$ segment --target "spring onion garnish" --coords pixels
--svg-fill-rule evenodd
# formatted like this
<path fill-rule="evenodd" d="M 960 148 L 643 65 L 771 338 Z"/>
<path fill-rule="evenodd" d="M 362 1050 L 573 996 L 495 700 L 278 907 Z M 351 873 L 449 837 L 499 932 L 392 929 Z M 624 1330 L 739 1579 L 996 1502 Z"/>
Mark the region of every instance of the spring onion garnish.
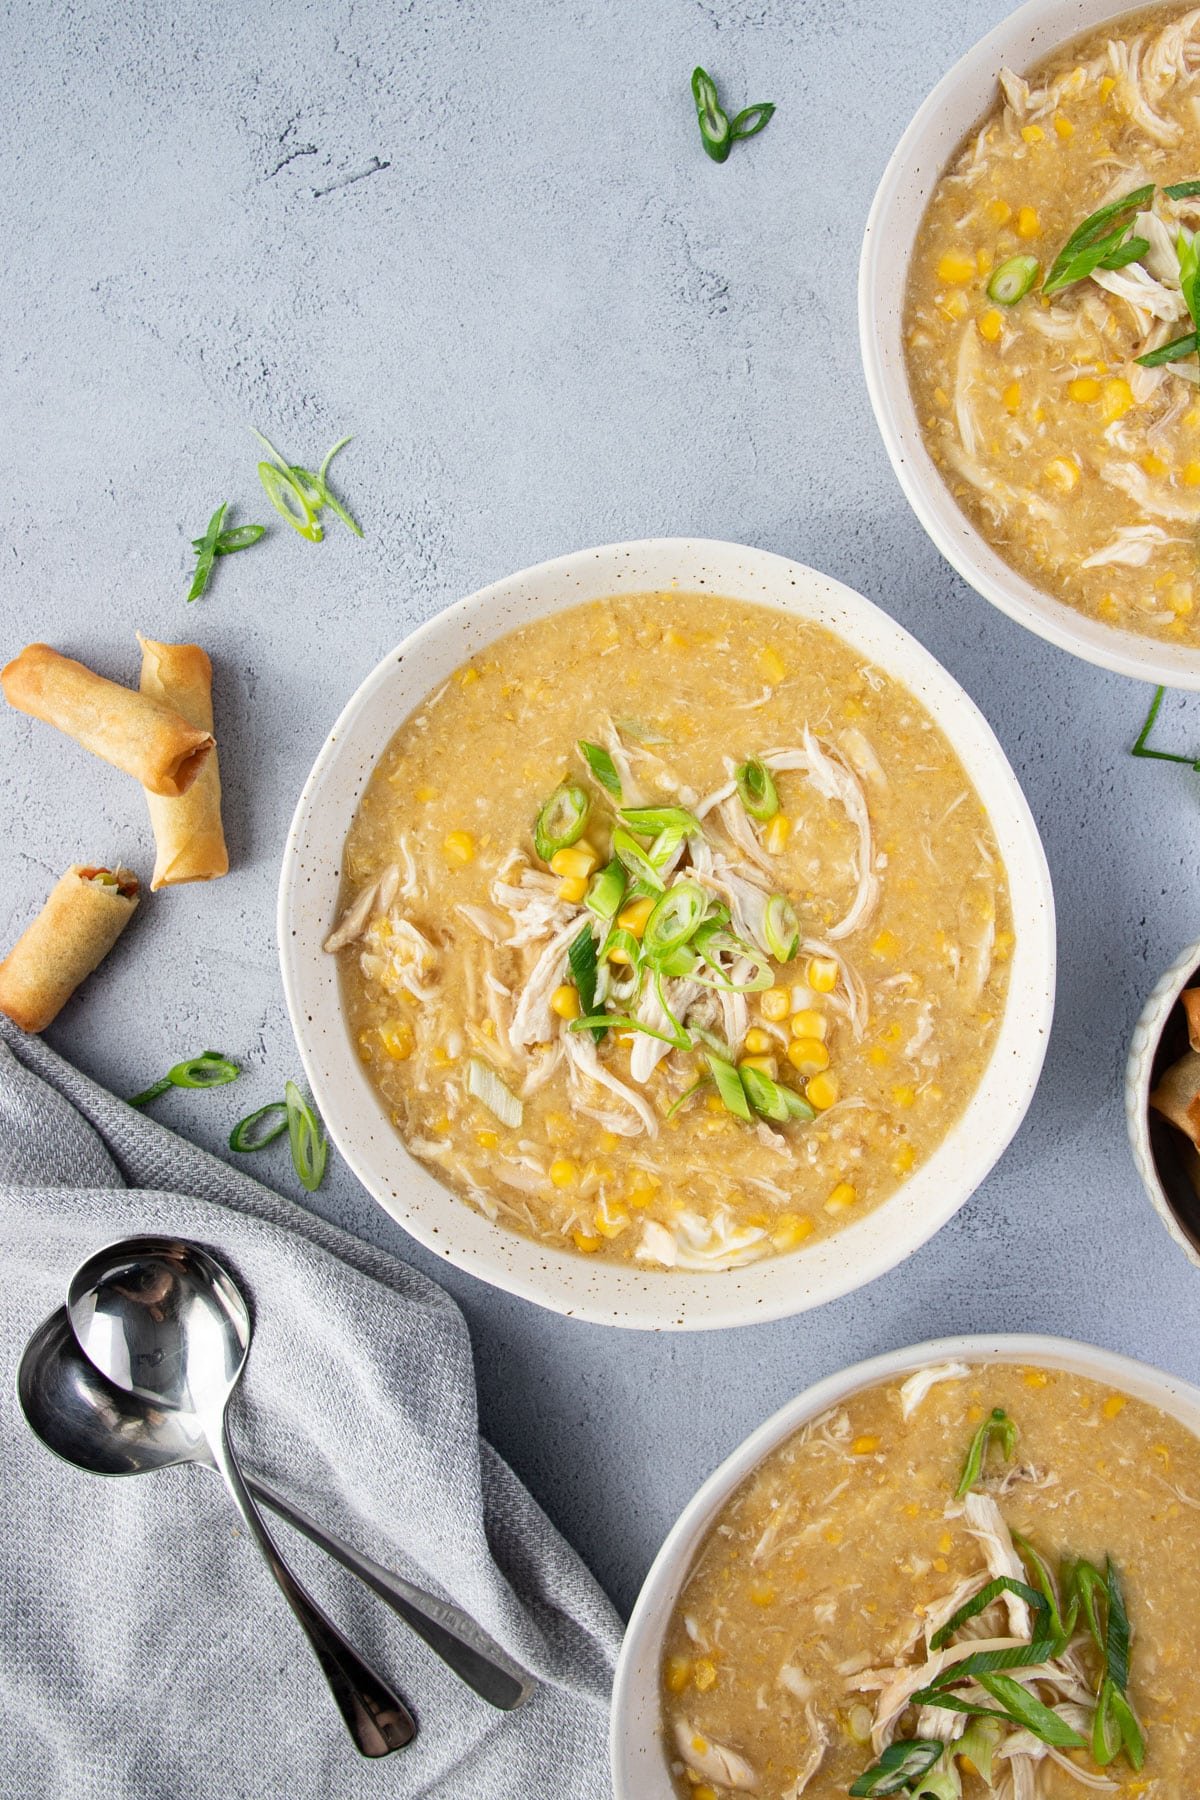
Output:
<path fill-rule="evenodd" d="M 215 1051 L 205 1051 L 199 1055 L 173 1066 L 166 1074 L 145 1090 L 129 1100 L 128 1105 L 140 1107 L 159 1097 L 173 1087 L 196 1089 L 220 1087 L 234 1081 L 241 1072 L 239 1065 Z"/>
<path fill-rule="evenodd" d="M 1136 757 L 1180 763 L 1200 773 L 1200 759 L 1193 759 L 1189 756 L 1166 752 L 1148 747 L 1149 736 L 1156 722 L 1164 697 L 1164 688 L 1160 686 L 1156 690 L 1147 717 L 1130 753 Z"/>
<path fill-rule="evenodd" d="M 1086 218 L 1066 241 L 1046 276 L 1042 291 L 1048 296 L 1088 276 L 1098 267 L 1115 269 L 1144 255 L 1150 246 L 1145 238 L 1128 240 L 1127 235 L 1132 228 L 1132 215 L 1152 199 L 1155 186 L 1151 182 L 1112 202 Z"/>
<path fill-rule="evenodd" d="M 759 758 L 751 758 L 736 770 L 736 788 L 745 810 L 755 820 L 766 823 L 779 812 L 779 802 L 776 786 L 771 772 Z"/>
<path fill-rule="evenodd" d="M 584 1015 L 593 1015 L 596 1009 L 597 963 L 596 946 L 591 924 L 585 925 L 568 947 L 568 960 L 574 982 L 579 995 L 581 1010 Z M 604 1035 L 603 1029 L 596 1029 L 593 1034 L 598 1042 Z"/>
<path fill-rule="evenodd" d="M 764 912 L 763 935 L 771 955 L 780 963 L 787 963 L 796 956 L 800 942 L 799 921 L 794 907 L 785 895 L 775 894 L 768 899 Z"/>
<path fill-rule="evenodd" d="M 972 1722 L 954 1745 L 955 1758 L 966 1758 L 972 1763 L 984 1781 L 991 1785 L 993 1758 L 1004 1734 L 998 1721 L 988 1718 L 981 1718 Z"/>
<path fill-rule="evenodd" d="M 689 811 L 681 807 L 668 806 L 655 808 L 621 809 L 620 817 L 631 830 L 642 835 L 661 834 L 665 832 L 677 832 L 682 835 L 675 842 L 682 841 L 682 836 L 701 835 L 702 829 L 699 820 Z"/>
<path fill-rule="evenodd" d="M 555 853 L 576 843 L 586 827 L 591 804 L 587 794 L 578 784 L 568 781 L 561 784 L 543 805 L 536 821 L 534 831 L 535 848 L 539 857 L 548 864 Z"/>
<path fill-rule="evenodd" d="M 972 1438 L 955 1495 L 955 1499 L 962 1499 L 980 1479 L 988 1451 L 993 1441 L 998 1444 L 1006 1461 L 1012 1458 L 1017 1435 L 1016 1425 L 1001 1408 L 996 1408 L 980 1425 Z"/>
<path fill-rule="evenodd" d="M 1200 313 L 1198 309 L 1198 285 L 1200 281 L 1200 248 L 1197 244 L 1195 237 L 1181 230 L 1176 237 L 1176 253 L 1179 266 L 1180 288 L 1193 324 L 1200 330 Z"/>
<path fill-rule="evenodd" d="M 581 1017 L 571 1022 L 568 1029 L 573 1032 L 601 1029 L 610 1027 L 647 1036 L 681 1050 L 687 1050 L 693 1047 L 691 1037 L 681 1029 L 677 1034 L 648 1025 L 636 1017 L 599 1012 L 595 1014 Z"/>
<path fill-rule="evenodd" d="M 987 295 L 995 303 L 1006 306 L 1014 305 L 1027 294 L 1036 281 L 1040 266 L 1038 260 L 1030 255 L 1015 255 L 1002 262 L 993 272 L 987 284 Z"/>
<path fill-rule="evenodd" d="M 697 969 L 694 978 L 706 985 L 725 991 L 746 993 L 763 991 L 773 984 L 773 975 L 764 958 L 749 944 L 735 934 L 717 917 L 704 922 L 693 935 L 691 944 L 711 973 L 706 975 Z M 736 982 L 722 961 L 723 957 L 731 959 L 735 965 L 745 959 L 753 966 L 741 979 Z"/>
<path fill-rule="evenodd" d="M 961 1697 L 938 1682 L 916 1692 L 911 1698 L 914 1706 L 931 1705 L 970 1716 L 999 1718 L 1026 1730 L 1044 1742 L 1061 1749 L 1087 1748 L 1087 1740 L 1011 1675 L 998 1673 L 973 1672 L 972 1679 L 998 1703 L 998 1710 Z M 951 1679 L 958 1678 L 959 1670 L 956 1666 L 944 1673 Z"/>
<path fill-rule="evenodd" d="M 324 1178 L 328 1152 L 328 1141 L 319 1117 L 314 1108 L 305 1098 L 295 1083 L 289 1080 L 285 1084 L 285 1100 L 287 1111 L 289 1140 L 294 1168 L 301 1183 L 308 1192 L 316 1192 Z"/>
<path fill-rule="evenodd" d="M 605 922 L 610 921 L 619 910 L 627 888 L 627 877 L 625 869 L 619 861 L 614 860 L 592 877 L 583 903 L 596 917 Z"/>
<path fill-rule="evenodd" d="M 622 827 L 617 827 L 612 834 L 612 848 L 615 855 L 634 879 L 644 884 L 651 892 L 662 893 L 665 884 L 653 860 L 636 840 L 631 832 Z"/>
<path fill-rule="evenodd" d="M 300 465 L 290 465 L 263 434 L 252 428 L 253 433 L 269 452 L 272 463 L 258 465 L 260 479 L 272 502 L 294 528 L 311 541 L 321 541 L 324 533 L 315 516 L 326 507 L 330 508 L 355 535 L 361 538 L 363 534 L 360 526 L 329 488 L 327 477 L 329 467 L 335 455 L 352 440 L 346 436 L 336 442 L 327 453 L 316 474 Z M 272 465 L 288 486 L 289 493 L 269 482 L 263 471 Z M 300 504 L 299 513 L 291 504 L 293 494 Z"/>
<path fill-rule="evenodd" d="M 708 894 L 696 882 L 683 880 L 677 882 L 663 894 L 646 921 L 642 937 L 643 954 L 653 962 L 658 962 L 669 953 L 686 944 L 703 920 L 708 902 Z"/>
<path fill-rule="evenodd" d="M 205 590 L 212 570 L 227 504 L 223 501 L 213 513 L 202 539 L 194 546 L 197 550 L 197 561 L 187 597 L 188 603 L 198 599 Z"/>
<path fill-rule="evenodd" d="M 665 1114 L 665 1120 L 669 1122 L 701 1091 L 711 1085 L 711 1077 L 702 1074 L 674 1101 Z"/>
<path fill-rule="evenodd" d="M 754 1111 L 773 1123 L 782 1124 L 789 1120 L 791 1113 L 781 1087 L 763 1071 L 749 1066 L 741 1066 L 738 1072 L 747 1098 Z"/>
<path fill-rule="evenodd" d="M 1003 1593 L 1011 1593 L 1023 1599 L 1039 1617 L 1044 1613 L 1049 1620 L 1049 1606 L 1045 1597 L 1026 1584 L 1009 1577 L 998 1577 L 984 1585 L 971 1599 L 958 1609 L 930 1640 L 930 1651 L 941 1650 L 965 1623 L 985 1610 Z"/>
<path fill-rule="evenodd" d="M 1177 200 L 1200 196 L 1200 180 L 1191 179 L 1164 187 L 1163 191 L 1170 199 Z"/>
<path fill-rule="evenodd" d="M 851 1785 L 847 1793 L 856 1799 L 897 1794 L 929 1771 L 944 1753 L 945 1746 L 941 1741 L 929 1739 L 912 1739 L 891 1744 L 883 1751 L 878 1762 Z"/>
<path fill-rule="evenodd" d="M 774 103 L 757 103 L 742 110 L 731 122 L 721 106 L 715 82 L 703 68 L 698 66 L 691 76 L 691 88 L 696 108 L 702 142 L 706 152 L 715 162 L 725 162 L 733 141 L 753 137 L 766 126 L 775 110 Z"/>
<path fill-rule="evenodd" d="M 522 1100 L 512 1093 L 495 1070 L 480 1058 L 472 1057 L 468 1062 L 467 1081 L 467 1092 L 482 1104 L 504 1125 L 513 1129 L 519 1129 L 523 1120 L 524 1109 Z"/>
<path fill-rule="evenodd" d="M 1057 1585 L 1047 1563 L 1031 1543 L 1014 1529 L 1011 1535 L 1027 1566 L 1031 1569 L 1047 1609 L 1048 1629 L 1058 1645 L 1065 1645 L 1074 1634 L 1079 1604 L 1078 1597 L 1073 1598 L 1064 1616 Z"/>
<path fill-rule="evenodd" d="M 257 465 L 260 481 L 270 502 L 290 526 L 309 542 L 321 542 L 324 534 L 306 494 L 289 472 L 283 472 L 273 464 L 264 461 Z"/>
<path fill-rule="evenodd" d="M 288 1130 L 288 1109 L 285 1101 L 275 1101 L 269 1103 L 241 1120 L 234 1126 L 229 1138 L 229 1147 L 236 1152 L 248 1154 L 262 1150 L 274 1142 Z"/>
<path fill-rule="evenodd" d="M 720 1098 L 726 1110 L 748 1123 L 753 1122 L 753 1113 L 740 1075 L 736 1067 L 709 1051 L 706 1058 Z"/>
<path fill-rule="evenodd" d="M 265 535 L 266 527 L 257 523 L 222 529 L 216 541 L 215 552 L 217 556 L 229 555 L 249 547 L 256 543 Z M 206 540 L 201 538 L 192 540 L 192 548 L 199 551 Z"/>
<path fill-rule="evenodd" d="M 578 740 L 577 748 L 595 779 L 619 802 L 622 796 L 621 780 L 611 754 L 603 746 L 584 740 Z"/>
<path fill-rule="evenodd" d="M 1093 1726 L 1092 1755 L 1101 1766 L 1107 1766 L 1123 1749 L 1135 1770 L 1140 1769 L 1145 1757 L 1145 1743 L 1141 1728 L 1127 1700 L 1131 1636 L 1127 1611 L 1115 1567 L 1109 1557 L 1104 1575 L 1089 1562 L 1082 1560 L 1070 1569 L 1065 1584 L 1072 1610 L 1079 1606 L 1101 1657 L 1102 1672 Z"/>

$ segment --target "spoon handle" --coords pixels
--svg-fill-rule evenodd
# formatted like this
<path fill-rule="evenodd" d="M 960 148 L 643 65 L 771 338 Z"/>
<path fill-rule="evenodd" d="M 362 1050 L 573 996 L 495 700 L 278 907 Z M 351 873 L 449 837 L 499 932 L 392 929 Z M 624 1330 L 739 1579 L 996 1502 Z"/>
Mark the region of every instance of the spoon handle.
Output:
<path fill-rule="evenodd" d="M 292 1574 L 277 1550 L 242 1475 L 223 1418 L 208 1434 L 213 1458 L 243 1519 L 307 1637 L 358 1750 L 366 1757 L 379 1758 L 409 1743 L 416 1734 L 416 1723 L 405 1705 L 353 1647 Z"/>
<path fill-rule="evenodd" d="M 454 1672 L 489 1704 L 506 1711 L 520 1707 L 539 1685 L 471 1617 L 452 1604 L 435 1597 L 363 1555 L 314 1522 L 270 1486 L 253 1478 L 246 1478 L 252 1493 L 366 1584 L 407 1623 Z"/>

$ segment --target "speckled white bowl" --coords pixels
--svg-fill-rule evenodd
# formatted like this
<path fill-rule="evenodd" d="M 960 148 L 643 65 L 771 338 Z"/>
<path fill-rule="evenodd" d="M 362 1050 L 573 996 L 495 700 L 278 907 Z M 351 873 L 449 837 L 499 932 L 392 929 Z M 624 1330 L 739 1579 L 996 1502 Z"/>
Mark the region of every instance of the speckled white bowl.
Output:
<path fill-rule="evenodd" d="M 1178 1134 L 1164 1121 L 1152 1118 L 1148 1099 L 1156 1077 L 1156 1060 L 1164 1031 L 1184 988 L 1190 985 L 1200 968 L 1200 940 L 1188 946 L 1160 979 L 1146 1003 L 1133 1034 L 1125 1079 L 1125 1104 L 1127 1128 L 1135 1164 L 1150 1201 L 1172 1237 L 1193 1264 L 1200 1268 L 1200 1205 L 1182 1163 L 1172 1154 Z M 1190 1216 L 1195 1222 L 1196 1236 L 1183 1223 Z"/>
<path fill-rule="evenodd" d="M 867 386 L 888 455 L 916 515 L 942 554 L 977 592 L 1021 624 L 1065 650 L 1117 672 L 1175 688 L 1200 689 L 1200 649 L 1167 643 L 1090 619 L 1021 576 L 1002 559 L 959 508 L 925 446 L 908 381 L 902 337 L 902 313 L 914 241 L 933 187 L 962 140 L 996 101 L 998 73 L 1006 65 L 1021 73 L 1075 38 L 1136 10 L 1123 0 L 1028 0 L 962 58 L 933 90 L 904 133 L 882 177 L 867 222 L 860 267 L 858 324 Z"/>
<path fill-rule="evenodd" d="M 665 1635 L 675 1606 L 696 1555 L 716 1516 L 737 1487 L 774 1449 L 812 1419 L 868 1386 L 903 1378 L 920 1369 L 949 1361 L 1033 1365 L 1058 1369 L 1098 1381 L 1160 1408 L 1200 1436 L 1200 1388 L 1123 1356 L 1071 1340 L 1039 1335 L 980 1336 L 950 1338 L 892 1351 L 834 1374 L 792 1400 L 748 1437 L 705 1482 L 667 1536 L 645 1580 L 625 1634 L 615 1680 L 610 1729 L 614 1800 L 675 1800 L 662 1733 L 659 1674 Z"/>
<path fill-rule="evenodd" d="M 411 1234 L 437 1253 L 500 1288 L 592 1322 L 653 1329 L 715 1328 L 768 1320 L 815 1306 L 876 1278 L 914 1251 L 965 1203 L 1004 1149 L 1026 1111 L 1040 1072 L 1053 1009 L 1055 952 L 1052 892 L 1039 836 L 1015 777 L 986 721 L 957 684 L 919 644 L 883 612 L 841 584 L 777 556 L 718 542 L 663 539 L 588 550 L 519 573 L 461 601 L 412 634 L 368 676 L 335 725 L 302 792 L 286 845 L 280 882 L 278 926 L 284 989 L 308 1080 L 337 1148 L 370 1192 Z M 547 1247 L 487 1219 L 453 1195 L 406 1151 L 375 1095 L 344 1023 L 335 961 L 320 949 L 334 919 L 344 840 L 363 788 L 393 733 L 430 691 L 495 638 L 561 607 L 618 593 L 670 588 L 728 596 L 825 624 L 913 692 L 946 732 L 989 812 L 1009 875 L 1016 939 L 1008 1002 L 988 1068 L 964 1115 L 929 1161 L 890 1200 L 836 1234 L 786 1256 L 714 1275 L 689 1275 L 609 1262 Z"/>

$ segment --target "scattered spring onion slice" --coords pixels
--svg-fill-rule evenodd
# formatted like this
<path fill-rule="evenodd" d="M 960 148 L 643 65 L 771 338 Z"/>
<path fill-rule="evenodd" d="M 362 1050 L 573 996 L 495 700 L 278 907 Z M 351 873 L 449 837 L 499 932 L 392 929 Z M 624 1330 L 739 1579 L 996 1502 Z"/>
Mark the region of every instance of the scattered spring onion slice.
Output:
<path fill-rule="evenodd" d="M 720 1098 L 728 1111 L 748 1123 L 753 1123 L 753 1112 L 737 1068 L 709 1051 L 706 1058 Z"/>
<path fill-rule="evenodd" d="M 214 511 L 202 539 L 193 543 L 197 553 L 196 565 L 186 599 L 192 603 L 203 594 L 209 581 L 228 503 L 223 502 Z"/>
<path fill-rule="evenodd" d="M 710 158 L 719 163 L 727 159 L 732 141 L 730 121 L 721 107 L 715 82 L 703 67 L 697 66 L 692 73 L 691 88 L 696 108 L 702 144 Z"/>
<path fill-rule="evenodd" d="M 294 1168 L 304 1188 L 310 1193 L 318 1190 L 324 1177 L 328 1152 L 328 1141 L 320 1120 L 314 1108 L 305 1098 L 295 1083 L 289 1080 L 285 1084 L 285 1097 L 288 1119 L 288 1133 Z"/>
<path fill-rule="evenodd" d="M 751 758 L 737 769 L 735 778 L 738 795 L 747 813 L 758 822 L 767 822 L 779 812 L 778 792 L 771 772 L 759 758 Z"/>
<path fill-rule="evenodd" d="M 972 1438 L 955 1495 L 955 1499 L 961 1499 L 975 1486 L 981 1475 L 988 1450 L 993 1440 L 998 1443 L 1006 1460 L 1011 1458 L 1014 1451 L 1017 1433 L 1016 1425 L 1001 1408 L 995 1408 L 980 1425 Z"/>
<path fill-rule="evenodd" d="M 757 135 L 767 124 L 776 110 L 775 103 L 756 103 L 743 109 L 734 117 L 730 129 L 731 141 L 742 141 Z"/>
<path fill-rule="evenodd" d="M 631 808 L 621 809 L 620 817 L 631 830 L 642 835 L 659 834 L 670 831 L 688 835 L 699 835 L 703 832 L 699 820 L 689 811 L 681 807 L 668 807 Z"/>
<path fill-rule="evenodd" d="M 776 894 L 769 898 L 764 909 L 763 930 L 764 939 L 771 955 L 780 963 L 787 963 L 795 957 L 799 948 L 800 938 L 799 921 L 794 907 L 786 895 Z"/>
<path fill-rule="evenodd" d="M 265 436 L 252 427 L 252 433 L 269 452 L 273 464 L 314 517 L 326 507 L 330 508 L 355 535 L 361 538 L 364 534 L 357 522 L 329 488 L 327 476 L 333 457 L 352 440 L 348 435 L 337 441 L 327 453 L 317 472 L 289 463 Z M 323 538 L 323 529 L 317 524 L 312 542 Z M 271 497 L 279 510 L 279 501 Z M 263 466 L 259 464 L 260 480 Z M 311 535 L 303 530 L 300 535 Z"/>
<path fill-rule="evenodd" d="M 944 1744 L 939 1740 L 913 1739 L 891 1744 L 883 1752 L 878 1762 L 856 1779 L 847 1792 L 857 1800 L 896 1794 L 928 1772 L 944 1753 Z"/>
<path fill-rule="evenodd" d="M 659 872 L 652 859 L 636 840 L 630 831 L 622 827 L 617 827 L 612 834 L 612 848 L 615 855 L 634 878 L 643 883 L 654 893 L 662 893 L 665 885 Z"/>
<path fill-rule="evenodd" d="M 596 1009 L 597 966 L 596 946 L 592 928 L 590 924 L 584 926 L 568 948 L 568 960 L 574 982 L 579 995 L 581 1010 L 584 1015 L 593 1015 Z M 598 1042 L 605 1033 L 601 1027 L 592 1032 Z"/>
<path fill-rule="evenodd" d="M 308 541 L 321 542 L 324 534 L 308 497 L 290 471 L 282 471 L 273 464 L 264 461 L 258 464 L 258 473 L 263 489 L 271 503 L 289 525 Z"/>
<path fill-rule="evenodd" d="M 547 864 L 556 852 L 577 842 L 586 827 L 591 804 L 587 794 L 578 784 L 569 781 L 561 784 L 550 796 L 541 808 L 534 829 L 535 848 L 539 857 Z"/>
<path fill-rule="evenodd" d="M 1031 1543 L 1016 1530 L 1011 1530 L 1012 1539 L 1028 1567 L 1032 1570 L 1039 1589 L 1046 1603 L 1050 1631 L 1058 1644 L 1065 1646 L 1074 1632 L 1078 1611 L 1078 1598 L 1074 1600 L 1064 1618 L 1057 1585 L 1046 1561 Z"/>
<path fill-rule="evenodd" d="M 1056 1646 L 1050 1638 L 1043 1636 L 1028 1643 L 1015 1645 L 1002 1650 L 978 1652 L 945 1669 L 926 1686 L 917 1690 L 912 1697 L 915 1705 L 938 1705 L 940 1695 L 963 1679 L 977 1679 L 1005 1671 L 1038 1667 L 1054 1653 Z M 1038 1624 L 1040 1628 L 1044 1615 L 1038 1614 Z"/>
<path fill-rule="evenodd" d="M 622 783 L 611 754 L 602 746 L 586 740 L 579 740 L 576 747 L 593 776 L 607 792 L 619 802 L 622 796 Z"/>
<path fill-rule="evenodd" d="M 196 1089 L 213 1088 L 225 1085 L 235 1080 L 241 1072 L 240 1065 L 214 1051 L 205 1051 L 199 1055 L 173 1066 L 165 1076 L 129 1100 L 128 1104 L 141 1107 L 174 1087 Z"/>
<path fill-rule="evenodd" d="M 262 1150 L 274 1142 L 288 1130 L 288 1110 L 286 1101 L 275 1101 L 267 1104 L 241 1120 L 234 1127 L 229 1138 L 229 1147 L 236 1152 L 248 1154 Z"/>
<path fill-rule="evenodd" d="M 1152 199 L 1155 186 L 1151 183 L 1134 190 L 1086 217 L 1065 242 L 1043 282 L 1043 292 L 1048 296 L 1091 274 L 1094 268 L 1121 266 L 1108 260 L 1114 252 L 1119 252 L 1130 226 L 1129 220 L 1110 230 L 1115 221 L 1137 211 Z M 1144 246 L 1137 254 L 1143 254 L 1148 246 L 1144 240 L 1134 240 Z"/>
<path fill-rule="evenodd" d="M 1192 331 L 1134 359 L 1141 366 L 1151 368 L 1161 366 L 1180 360 L 1195 353 L 1200 345 L 1200 334 Z"/>
<path fill-rule="evenodd" d="M 619 910 L 627 888 L 627 874 L 622 864 L 615 859 L 592 877 L 584 902 L 585 907 L 604 922 L 610 921 Z"/>
<path fill-rule="evenodd" d="M 917 1691 L 922 1695 L 930 1692 L 934 1697 L 930 1703 L 940 1708 L 973 1716 L 998 1718 L 1021 1727 L 1048 1744 L 1061 1749 L 1087 1748 L 1087 1740 L 1011 1675 L 982 1673 L 972 1677 L 999 1705 L 999 1710 L 965 1699 L 943 1687 Z M 913 1694 L 913 1703 L 919 1705 L 926 1703 Z"/>
<path fill-rule="evenodd" d="M 1040 268 L 1038 260 L 1030 255 L 1014 255 L 1003 262 L 994 270 L 987 284 L 987 295 L 995 303 L 1006 306 L 1013 306 L 1028 293 L 1036 281 Z"/>
<path fill-rule="evenodd" d="M 692 1049 L 692 1040 L 686 1032 L 674 1033 L 650 1026 L 632 1015 L 617 1015 L 601 1012 L 572 1021 L 568 1029 L 574 1032 L 608 1027 L 641 1034 L 681 1050 Z"/>
<path fill-rule="evenodd" d="M 495 1070 L 480 1058 L 472 1057 L 468 1062 L 467 1081 L 467 1092 L 488 1109 L 504 1125 L 513 1129 L 521 1128 L 524 1111 L 523 1102 L 512 1093 Z"/>
<path fill-rule="evenodd" d="M 265 535 L 266 527 L 258 524 L 247 524 L 221 529 L 215 545 L 215 555 L 220 556 L 230 555 L 249 547 L 256 543 Z M 199 551 L 206 540 L 201 538 L 192 540 L 192 548 Z"/>
<path fill-rule="evenodd" d="M 1011 1593 L 1020 1597 L 1039 1615 L 1045 1613 L 1049 1618 L 1049 1605 L 1044 1596 L 1026 1584 L 1009 1577 L 999 1577 L 982 1586 L 977 1593 L 951 1616 L 930 1640 L 929 1647 L 932 1652 L 942 1649 L 965 1623 L 987 1609 L 1003 1593 Z"/>
<path fill-rule="evenodd" d="M 1200 772 L 1200 760 L 1175 753 L 1166 752 L 1148 747 L 1148 739 L 1157 719 L 1164 697 L 1164 688 L 1160 686 L 1156 690 L 1145 722 L 1130 752 L 1134 757 L 1169 761 L 1191 767 L 1195 772 Z"/>
<path fill-rule="evenodd" d="M 653 962 L 657 962 L 688 942 L 703 920 L 708 904 L 708 895 L 695 881 L 683 880 L 677 882 L 663 894 L 646 921 L 642 936 L 643 954 Z"/>

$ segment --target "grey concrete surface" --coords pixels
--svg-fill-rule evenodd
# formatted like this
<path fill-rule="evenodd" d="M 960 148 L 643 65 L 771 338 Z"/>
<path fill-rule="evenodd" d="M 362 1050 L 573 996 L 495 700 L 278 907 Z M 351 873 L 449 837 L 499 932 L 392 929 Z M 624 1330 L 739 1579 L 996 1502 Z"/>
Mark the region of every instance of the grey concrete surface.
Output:
<path fill-rule="evenodd" d="M 360 678 L 411 626 L 483 582 L 573 547 L 662 532 L 728 537 L 805 559 L 861 589 L 919 635 L 982 704 L 1018 770 L 1044 834 L 1058 898 L 1061 966 L 1057 1020 L 1041 1090 L 1004 1162 L 956 1220 L 895 1274 L 820 1313 L 736 1333 L 657 1339 L 568 1323 L 437 1267 L 471 1320 L 485 1429 L 624 1608 L 686 1497 L 748 1430 L 810 1380 L 879 1349 L 954 1329 L 1047 1329 L 1090 1339 L 1198 1376 L 1200 1283 L 1143 1200 L 1125 1145 L 1118 1089 L 1130 1026 L 1160 970 L 1199 929 L 1197 776 L 1127 757 L 1150 691 L 1067 658 L 991 611 L 944 566 L 909 513 L 879 444 L 859 371 L 854 314 L 857 251 L 869 198 L 897 135 L 941 71 L 1001 15 L 1004 0 L 605 0 L 267 2 L 16 1 L 7 9 L 0 357 L 5 479 L 0 504 L 0 649 L 42 637 L 126 681 L 136 678 L 135 632 L 201 639 L 213 653 L 233 874 L 222 883 L 156 895 L 48 1040 L 117 1091 L 133 1091 L 181 1056 L 213 1045 L 245 1059 L 250 1071 L 231 1095 L 170 1095 L 160 1116 L 212 1148 L 298 1066 L 278 979 L 272 927 L 277 865 L 296 795 L 327 728 Z M 1 937 L 12 938 L 75 857 L 123 858 L 149 876 L 150 840 L 137 789 L 46 728 L 7 710 L 0 717 Z M 335 527 L 319 548 L 285 532 L 223 565 L 201 603 L 184 605 L 189 541 L 222 497 L 238 519 L 270 519 L 254 477 L 253 422 L 305 461 L 352 431 L 337 473 L 367 532 L 361 544 Z M 720 168 L 700 154 L 686 83 L 701 60 L 735 101 L 775 100 L 776 120 Z M 314 1203 L 332 1219 L 435 1269 L 337 1165 Z M 1169 698 L 1162 733 L 1200 751 L 1200 704 Z"/>

